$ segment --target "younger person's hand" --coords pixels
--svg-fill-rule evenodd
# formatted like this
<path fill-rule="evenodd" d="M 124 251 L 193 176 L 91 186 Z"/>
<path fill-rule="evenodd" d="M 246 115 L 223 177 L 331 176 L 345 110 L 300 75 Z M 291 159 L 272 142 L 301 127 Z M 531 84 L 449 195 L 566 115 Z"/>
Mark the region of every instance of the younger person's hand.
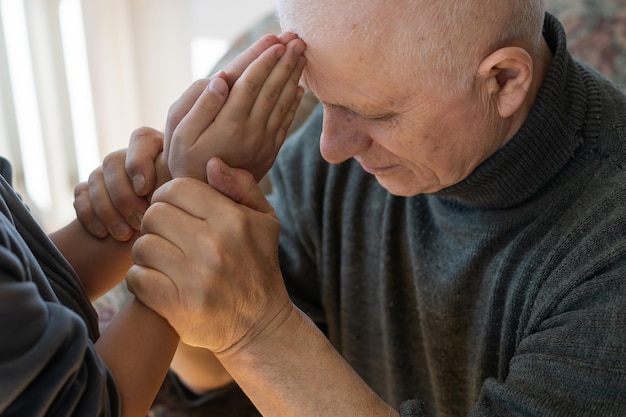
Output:
<path fill-rule="evenodd" d="M 163 133 L 150 128 L 140 128 L 133 132 L 130 139 L 129 148 L 116 151 L 106 156 L 102 165 L 91 173 L 87 182 L 79 183 L 74 190 L 74 206 L 77 218 L 86 230 L 99 239 L 110 235 L 117 241 L 127 241 L 139 230 L 143 214 L 150 204 L 146 197 L 152 190 L 157 181 L 157 175 L 155 161 L 163 148 Z M 126 173 L 141 168 L 141 175 L 130 177 Z"/>
<path fill-rule="evenodd" d="M 235 82 L 223 107 L 216 116 L 215 107 L 220 105 L 219 95 L 227 92 L 226 73 L 216 75 L 210 80 L 202 80 L 192 85 L 170 109 L 165 134 L 164 152 L 159 164 L 167 167 L 173 177 L 191 177 L 206 181 L 206 164 L 211 157 L 218 156 L 231 166 L 244 169 L 252 173 L 258 182 L 265 175 L 273 163 L 279 149 L 284 141 L 304 91 L 298 85 L 305 61 L 302 55 L 306 45 L 297 37 L 286 44 L 278 44 L 271 46 L 258 56 Z"/>
<path fill-rule="evenodd" d="M 272 35 L 264 36 L 236 58 L 219 73 L 208 79 L 195 82 L 172 107 L 168 115 L 167 154 L 163 153 L 164 135 L 154 129 L 141 128 L 132 133 L 128 150 L 115 151 L 106 157 L 102 166 L 94 171 L 87 182 L 79 184 L 75 189 L 75 208 L 79 221 L 94 236 L 102 238 L 110 235 L 118 241 L 127 241 L 139 229 L 142 216 L 149 204 L 147 199 L 156 187 L 172 178 L 167 159 L 171 157 L 176 175 L 191 175 L 204 178 L 204 165 L 213 153 L 224 154 L 237 166 L 248 163 L 247 168 L 255 172 L 259 178 L 267 171 L 283 141 L 302 93 L 297 83 L 303 62 L 297 55 L 303 44 L 292 34 L 284 34 L 279 37 Z M 221 126 L 211 126 L 223 104 L 230 86 L 238 91 L 233 97 L 233 102 L 220 120 Z M 256 131 L 251 127 L 264 117 L 266 122 Z M 250 132 L 254 135 L 238 143 L 238 139 Z M 249 159 L 248 151 L 253 153 L 253 158 Z M 246 72 L 254 64 L 254 68 Z"/>

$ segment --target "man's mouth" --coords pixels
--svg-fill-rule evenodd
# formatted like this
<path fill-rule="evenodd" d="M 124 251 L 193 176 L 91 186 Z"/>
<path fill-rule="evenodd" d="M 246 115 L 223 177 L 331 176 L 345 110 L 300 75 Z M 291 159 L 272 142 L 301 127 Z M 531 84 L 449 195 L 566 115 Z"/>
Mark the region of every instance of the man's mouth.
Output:
<path fill-rule="evenodd" d="M 368 173 L 375 176 L 382 175 L 389 173 L 394 167 L 395 166 L 371 166 L 357 159 L 363 170 Z"/>

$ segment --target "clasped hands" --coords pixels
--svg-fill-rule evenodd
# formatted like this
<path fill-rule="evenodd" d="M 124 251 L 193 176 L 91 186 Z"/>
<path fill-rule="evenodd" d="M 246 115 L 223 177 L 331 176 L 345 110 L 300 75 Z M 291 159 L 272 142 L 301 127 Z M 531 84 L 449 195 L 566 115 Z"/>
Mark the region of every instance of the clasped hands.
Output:
<path fill-rule="evenodd" d="M 257 183 L 270 168 L 286 136 L 303 93 L 298 84 L 305 63 L 303 42 L 291 33 L 278 36 L 268 35 L 263 37 L 216 75 L 194 83 L 170 108 L 164 134 L 149 128 L 140 128 L 133 133 L 128 149 L 115 152 L 106 157 L 102 167 L 94 171 L 87 182 L 76 186 L 74 203 L 78 218 L 85 228 L 100 239 L 109 236 L 119 241 L 135 240 L 132 249 L 133 265 L 127 273 L 128 289 L 142 302 L 165 318 L 186 344 L 207 348 L 216 353 L 233 351 L 253 342 L 288 319 L 295 308 L 287 295 L 278 263 L 279 222 Z"/>

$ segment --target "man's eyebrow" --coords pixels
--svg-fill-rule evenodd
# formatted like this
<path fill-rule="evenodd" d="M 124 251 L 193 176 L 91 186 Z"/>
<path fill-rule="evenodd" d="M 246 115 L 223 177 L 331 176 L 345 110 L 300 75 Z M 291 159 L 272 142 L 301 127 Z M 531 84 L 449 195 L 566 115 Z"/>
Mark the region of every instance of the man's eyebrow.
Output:
<path fill-rule="evenodd" d="M 331 107 L 347 114 L 359 117 L 366 119 L 388 119 L 396 115 L 398 113 L 391 111 L 384 111 L 376 112 L 358 108 L 355 106 L 344 105 L 331 103 L 321 102 L 326 106 Z"/>
<path fill-rule="evenodd" d="M 325 107 L 330 107 L 334 109 L 350 115 L 367 119 L 383 119 L 381 120 L 389 119 L 397 115 L 397 113 L 391 111 L 369 112 L 354 105 L 331 103 L 318 99 Z M 306 77 L 303 77 L 300 82 L 301 87 L 303 88 L 305 92 L 309 92 L 314 95 L 313 91 L 308 85 Z"/>

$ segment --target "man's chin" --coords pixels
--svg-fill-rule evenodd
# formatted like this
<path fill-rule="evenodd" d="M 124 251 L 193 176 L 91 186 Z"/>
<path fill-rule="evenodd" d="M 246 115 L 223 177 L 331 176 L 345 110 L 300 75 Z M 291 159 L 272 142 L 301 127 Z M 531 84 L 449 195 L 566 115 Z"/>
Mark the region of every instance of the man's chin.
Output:
<path fill-rule="evenodd" d="M 407 184 L 398 183 L 397 181 L 393 181 L 388 178 L 375 176 L 379 184 L 384 188 L 391 194 L 395 196 L 402 197 L 411 197 L 421 193 L 419 190 L 415 190 L 416 187 L 407 186 Z"/>
<path fill-rule="evenodd" d="M 391 194 L 400 197 L 412 197 L 421 194 L 429 194 L 437 192 L 443 188 L 438 184 L 435 186 L 429 184 L 429 186 L 424 186 L 423 184 L 413 181 L 403 181 L 385 176 L 375 176 L 377 182 Z"/>

